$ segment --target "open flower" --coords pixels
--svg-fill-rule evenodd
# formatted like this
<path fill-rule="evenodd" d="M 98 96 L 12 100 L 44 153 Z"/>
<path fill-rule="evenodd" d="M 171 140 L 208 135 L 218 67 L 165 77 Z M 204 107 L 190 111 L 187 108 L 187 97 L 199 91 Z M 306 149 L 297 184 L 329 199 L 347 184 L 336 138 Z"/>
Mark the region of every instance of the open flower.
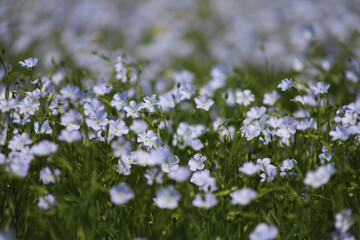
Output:
<path fill-rule="evenodd" d="M 283 79 L 281 83 L 278 85 L 278 89 L 279 88 L 283 91 L 285 91 L 291 89 L 293 87 L 295 87 L 295 84 L 294 84 L 292 79 L 288 79 L 286 78 L 284 79 Z"/>
<path fill-rule="evenodd" d="M 61 173 L 59 169 L 56 169 L 52 172 L 50 168 L 48 167 L 46 167 L 46 168 L 40 171 L 40 177 L 44 183 L 45 184 L 55 183 L 58 180 Z"/>
<path fill-rule="evenodd" d="M 192 202 L 193 206 L 200 208 L 206 209 L 210 209 L 211 208 L 217 204 L 217 199 L 214 194 L 213 194 L 209 192 L 205 194 L 205 198 L 203 199 L 201 196 L 201 194 L 197 194 Z"/>
<path fill-rule="evenodd" d="M 156 193 L 156 197 L 153 199 L 155 203 L 159 208 L 172 209 L 176 208 L 181 197 L 180 193 L 177 191 L 173 185 L 170 185 L 170 186 L 163 188 L 158 189 Z"/>
<path fill-rule="evenodd" d="M 236 205 L 240 205 L 244 206 L 249 204 L 253 198 L 254 199 L 257 195 L 257 193 L 255 190 L 248 188 L 244 188 L 240 190 L 235 190 L 235 191 L 231 193 L 232 201 L 231 199 L 231 204 Z"/>
<path fill-rule="evenodd" d="M 208 111 L 210 108 L 214 103 L 214 101 L 210 98 L 208 97 L 204 94 L 195 98 L 196 106 L 196 108 L 201 109 L 205 109 L 203 110 Z"/>
<path fill-rule="evenodd" d="M 247 90 L 241 91 L 243 90 L 237 90 L 235 94 L 236 96 L 236 103 L 237 103 L 241 105 L 248 106 L 251 102 L 255 101 L 255 97 L 254 94 L 252 94 L 251 90 Z"/>
<path fill-rule="evenodd" d="M 325 184 L 329 181 L 330 177 L 336 173 L 336 170 L 334 166 L 330 164 L 325 165 L 321 166 L 315 171 L 309 171 L 306 176 L 304 180 L 304 184 L 307 185 L 309 185 L 314 188 L 318 188 Z"/>
<path fill-rule="evenodd" d="M 244 174 L 250 176 L 255 174 L 261 171 L 261 166 L 258 164 L 254 164 L 251 162 L 245 162 L 242 167 L 239 168 L 239 171 Z"/>
<path fill-rule="evenodd" d="M 35 67 L 37 65 L 38 61 L 38 59 L 36 58 L 31 58 L 33 57 L 29 58 L 23 61 L 19 61 L 19 64 L 23 67 L 25 67 L 29 69 Z"/>
<path fill-rule="evenodd" d="M 126 184 L 125 183 L 121 183 L 111 188 L 109 193 L 111 198 L 111 201 L 116 205 L 122 205 L 134 198 L 134 194 L 130 187 Z"/>
<path fill-rule="evenodd" d="M 316 86 L 311 86 L 311 90 L 313 91 L 315 95 L 323 94 L 327 93 L 329 88 L 330 88 L 330 84 L 329 84 L 322 82 L 318 82 L 314 85 Z"/>

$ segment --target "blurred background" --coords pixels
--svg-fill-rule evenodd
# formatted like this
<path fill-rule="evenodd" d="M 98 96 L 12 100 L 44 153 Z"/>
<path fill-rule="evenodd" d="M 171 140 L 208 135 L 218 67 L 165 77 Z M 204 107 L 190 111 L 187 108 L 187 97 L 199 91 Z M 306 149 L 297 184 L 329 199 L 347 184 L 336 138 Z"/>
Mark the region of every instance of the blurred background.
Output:
<path fill-rule="evenodd" d="M 102 71 L 106 63 L 92 54 L 90 50 L 96 50 L 113 59 L 124 53 L 136 61 L 146 64 L 147 77 L 153 78 L 161 71 L 168 68 L 177 69 L 209 69 L 215 63 L 224 62 L 238 66 L 252 65 L 256 66 L 269 64 L 276 68 L 285 69 L 298 66 L 305 59 L 315 53 L 321 58 L 332 58 L 342 54 L 345 48 L 352 49 L 353 57 L 360 57 L 359 39 L 360 25 L 360 5 L 358 0 L 254 0 L 250 1 L 242 0 L 146 0 L 116 1 L 80 0 L 76 1 L 70 0 L 0 0 L 0 46 L 7 49 L 8 54 L 15 62 L 30 57 L 39 58 L 41 66 L 46 67 L 51 64 L 52 57 L 58 62 L 69 58 L 76 64 L 96 72 Z"/>

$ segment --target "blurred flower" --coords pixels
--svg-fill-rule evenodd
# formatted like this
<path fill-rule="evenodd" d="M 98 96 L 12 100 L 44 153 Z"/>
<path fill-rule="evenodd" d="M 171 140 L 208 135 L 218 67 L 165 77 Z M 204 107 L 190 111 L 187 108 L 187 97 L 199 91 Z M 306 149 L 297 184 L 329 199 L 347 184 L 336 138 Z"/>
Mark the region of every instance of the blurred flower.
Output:
<path fill-rule="evenodd" d="M 113 100 L 111 102 L 111 106 L 115 107 L 116 109 L 120 111 L 121 110 L 128 104 L 128 94 L 126 91 L 122 93 L 117 93 L 113 96 Z"/>
<path fill-rule="evenodd" d="M 351 209 L 347 209 L 343 211 L 337 213 L 335 217 L 335 228 L 340 231 L 343 232 L 347 232 L 351 227 L 354 223 L 354 220 L 351 215 L 352 215 L 352 211 Z"/>
<path fill-rule="evenodd" d="M 177 207 L 181 197 L 180 193 L 177 191 L 173 185 L 169 185 L 169 186 L 162 188 L 158 189 L 156 193 L 156 197 L 153 199 L 155 203 L 159 208 L 172 209 L 176 208 Z"/>
<path fill-rule="evenodd" d="M 9 142 L 9 143 L 8 147 L 13 150 L 22 150 L 22 148 L 26 146 L 31 144 L 32 142 L 32 141 L 28 133 L 24 132 L 25 133 L 14 135 L 13 137 Z"/>
<path fill-rule="evenodd" d="M 162 184 L 163 182 L 163 173 L 159 168 L 155 167 L 153 168 L 152 168 L 145 173 L 145 175 L 144 175 L 147 180 L 148 185 L 153 185 L 155 181 L 158 184 Z"/>
<path fill-rule="evenodd" d="M 252 162 L 245 162 L 242 167 L 239 168 L 239 171 L 244 174 L 250 176 L 255 174 L 261 171 L 261 166 L 257 164 L 253 164 Z"/>
<path fill-rule="evenodd" d="M 318 188 L 325 184 L 329 181 L 330 177 L 336 173 L 336 170 L 334 166 L 330 164 L 326 165 L 324 165 L 319 167 L 316 171 L 309 171 L 306 175 L 304 182 L 305 185 L 308 185 L 314 188 Z"/>
<path fill-rule="evenodd" d="M 210 193 L 206 193 L 205 195 L 205 199 L 202 198 L 201 194 L 197 194 L 192 202 L 193 206 L 200 208 L 206 209 L 210 209 L 211 208 L 217 204 L 217 199 L 214 194 Z"/>
<path fill-rule="evenodd" d="M 177 170 L 179 166 L 178 164 L 179 162 L 179 158 L 175 155 L 171 156 L 173 157 L 167 158 L 166 157 L 165 162 L 161 164 L 161 167 L 162 171 L 168 173 Z"/>
<path fill-rule="evenodd" d="M 255 101 L 255 97 L 254 94 L 252 94 L 251 90 L 243 90 L 245 91 L 240 90 L 236 90 L 235 94 L 236 96 L 236 103 L 240 104 L 241 105 L 248 106 L 251 102 Z"/>
<path fill-rule="evenodd" d="M 43 140 L 37 144 L 32 146 L 31 149 L 31 153 L 32 153 L 37 156 L 43 156 L 50 155 L 56 152 L 57 150 L 57 144 L 54 143 L 49 141 L 50 140 Z"/>
<path fill-rule="evenodd" d="M 40 177 L 41 179 L 44 183 L 45 184 L 55 183 L 59 178 L 60 174 L 61 173 L 59 169 L 56 169 L 52 172 L 50 168 L 49 167 L 45 167 L 47 168 L 41 170 L 40 173 Z"/>
<path fill-rule="evenodd" d="M 205 111 L 209 111 L 210 107 L 214 104 L 214 102 L 210 97 L 209 99 L 206 95 L 203 95 L 199 96 L 195 98 L 196 108 L 199 109 L 204 109 Z"/>
<path fill-rule="evenodd" d="M 35 67 L 37 65 L 38 61 L 38 59 L 36 58 L 31 58 L 33 57 L 29 58 L 23 61 L 19 61 L 19 64 L 23 67 L 25 67 L 29 69 Z"/>
<path fill-rule="evenodd" d="M 128 127 L 125 124 L 125 122 L 119 119 L 119 120 L 116 121 L 112 120 L 109 121 L 109 135 L 114 135 L 119 137 L 123 135 L 128 133 L 129 131 Z"/>
<path fill-rule="evenodd" d="M 330 133 L 329 133 L 332 138 L 332 141 L 341 140 L 341 141 L 345 141 L 349 138 L 350 134 L 350 131 L 349 133 L 348 128 L 341 125 L 335 127 L 335 130 L 330 131 Z"/>
<path fill-rule="evenodd" d="M 131 159 L 128 157 L 130 156 L 122 156 L 118 161 L 117 169 L 116 171 L 120 174 L 122 174 L 126 176 L 131 174 L 131 163 L 130 165 Z"/>
<path fill-rule="evenodd" d="M 159 96 L 159 103 L 162 109 L 166 112 L 175 107 L 175 102 L 173 94 L 170 91 Z"/>
<path fill-rule="evenodd" d="M 19 113 L 22 114 L 26 114 L 26 113 L 30 115 L 34 115 L 37 110 L 39 109 L 40 105 L 38 102 L 29 97 L 25 97 L 18 105 Z"/>
<path fill-rule="evenodd" d="M 109 192 L 111 199 L 112 202 L 116 205 L 122 205 L 134 198 L 134 194 L 130 187 L 125 183 L 121 183 L 117 185 L 112 187 L 111 188 Z"/>
<path fill-rule="evenodd" d="M 58 137 L 59 140 L 62 141 L 69 143 L 72 143 L 78 141 L 82 138 L 81 133 L 77 130 L 73 130 L 71 131 L 66 128 L 62 130 L 61 131 Z"/>
<path fill-rule="evenodd" d="M 130 154 L 131 148 L 131 143 L 128 141 L 123 137 L 119 137 L 119 138 L 111 143 L 111 146 L 113 150 L 113 152 L 116 157 L 120 157 L 125 156 Z"/>
<path fill-rule="evenodd" d="M 191 174 L 191 171 L 187 168 L 183 166 L 179 166 L 177 169 L 172 171 L 168 173 L 168 177 L 171 179 L 175 180 L 177 182 L 186 182 L 189 178 Z"/>
<path fill-rule="evenodd" d="M 45 210 L 49 210 L 52 206 L 56 206 L 57 204 L 55 196 L 53 194 L 49 194 L 39 198 L 38 207 L 43 209 Z"/>
<path fill-rule="evenodd" d="M 145 121 L 141 119 L 142 120 L 133 120 L 131 127 L 130 125 L 130 130 L 131 130 L 137 134 L 139 134 L 147 131 L 148 129 L 148 125 Z"/>
<path fill-rule="evenodd" d="M 40 133 L 43 134 L 52 134 L 52 130 L 49 123 L 49 120 L 45 120 L 41 125 L 41 127 L 39 130 L 39 122 L 35 122 L 34 125 L 34 129 L 35 133 L 40 134 Z"/>
<path fill-rule="evenodd" d="M 322 82 L 318 82 L 314 85 L 316 86 L 311 86 L 311 90 L 313 91 L 315 95 L 323 94 L 327 93 L 329 88 L 330 88 L 330 84 L 329 84 Z"/>
<path fill-rule="evenodd" d="M 208 192 L 212 192 L 217 190 L 216 178 L 210 176 L 210 171 L 207 169 L 204 170 L 195 172 L 192 176 L 190 180 L 191 183 L 193 183 L 198 186 L 201 191 Z"/>
<path fill-rule="evenodd" d="M 64 113 L 61 117 L 61 122 L 66 128 L 66 129 L 70 131 L 75 130 L 79 130 L 80 128 L 81 122 L 83 119 L 82 113 L 74 109 L 70 109 L 67 113 Z"/>
<path fill-rule="evenodd" d="M 254 231 L 251 234 L 250 232 L 249 239 L 252 240 L 270 240 L 275 239 L 278 233 L 278 230 L 276 226 L 265 224 L 267 223 L 262 223 L 258 224 Z"/>
<path fill-rule="evenodd" d="M 257 193 L 255 190 L 248 188 L 244 188 L 240 190 L 236 190 L 231 193 L 232 201 L 231 199 L 231 204 L 236 205 L 240 205 L 244 206 L 249 204 L 253 198 L 254 199 L 257 195 Z"/>
<path fill-rule="evenodd" d="M 292 79 L 289 79 L 285 78 L 285 80 L 284 78 L 278 86 L 278 88 L 279 88 L 283 91 L 285 91 L 291 89 L 293 87 L 295 87 L 295 84 L 294 84 Z"/>
<path fill-rule="evenodd" d="M 104 106 L 95 98 L 91 98 L 93 99 L 89 99 L 84 105 L 84 113 L 86 116 L 90 116 L 93 112 L 98 112 L 104 110 Z"/>
<path fill-rule="evenodd" d="M 324 164 L 326 159 L 327 163 L 328 162 L 330 161 L 333 155 L 333 152 L 329 150 L 326 146 L 323 146 L 322 148 L 322 152 L 323 153 L 319 154 L 319 158 L 321 162 L 321 164 Z"/>
<path fill-rule="evenodd" d="M 276 90 L 272 90 L 274 91 L 265 94 L 264 97 L 263 104 L 267 104 L 268 105 L 273 106 L 275 103 L 280 97 Z"/>

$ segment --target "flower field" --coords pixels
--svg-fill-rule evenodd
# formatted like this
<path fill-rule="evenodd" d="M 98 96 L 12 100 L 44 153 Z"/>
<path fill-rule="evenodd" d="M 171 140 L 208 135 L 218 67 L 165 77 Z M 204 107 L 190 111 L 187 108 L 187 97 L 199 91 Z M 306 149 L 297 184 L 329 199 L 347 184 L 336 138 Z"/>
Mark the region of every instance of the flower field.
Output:
<path fill-rule="evenodd" d="M 325 31 L 332 19 L 314 27 L 305 26 L 297 35 L 287 24 L 284 29 L 303 39 L 276 42 L 285 48 L 276 48 L 272 34 L 262 29 L 269 52 L 260 48 L 252 52 L 229 47 L 234 39 L 233 33 L 224 27 L 226 41 L 214 33 L 220 44 L 205 38 L 203 32 L 194 33 L 187 22 L 167 28 L 180 29 L 177 34 L 145 36 L 131 35 L 116 51 L 97 39 L 95 44 L 83 43 L 88 48 L 85 54 L 69 47 L 69 43 L 53 51 L 49 60 L 44 52 L 50 51 L 46 36 L 43 45 L 24 29 L 10 30 L 11 22 L 0 25 L 0 43 L 3 47 L 0 60 L 0 239 L 241 239 L 260 240 L 283 239 L 360 239 L 360 30 L 354 9 L 342 23 L 346 31 Z M 203 9 L 211 2 L 219 11 L 216 19 L 209 19 L 210 9 L 188 14 L 202 22 L 223 23 L 228 17 L 215 1 L 206 1 L 198 9 Z M 120 39 L 123 35 L 107 35 L 105 30 L 114 31 L 115 25 L 105 27 L 106 19 L 93 27 L 111 40 Z M 144 12 L 141 3 L 135 3 L 136 15 L 155 20 Z M 86 13 L 83 20 L 71 22 L 86 32 Z M 21 11 L 21 7 L 5 1 L 2 6 Z M 68 39 L 69 33 L 51 31 L 52 35 Z M 294 16 L 283 19 L 290 25 L 299 20 Z M 194 7 L 185 0 L 179 11 Z M 157 1 L 149 1 L 155 4 L 154 9 L 166 8 Z M 18 39 L 23 36 L 27 41 L 11 43 L 14 36 Z M 122 12 L 120 18 L 136 21 Z M 132 31 L 149 27 L 137 24 Z M 238 24 L 245 20 L 233 13 Z M 0 11 L 0 21 L 9 14 Z M 253 42 L 249 40 L 243 46 L 250 48 Z M 172 12 L 165 19 L 173 19 L 176 14 Z M 131 10 L 131 5 L 124 4 L 123 8 Z M 158 56 L 152 48 L 162 50 Z M 52 11 L 49 4 L 43 11 Z M 196 44 L 203 41 L 203 49 Z"/>

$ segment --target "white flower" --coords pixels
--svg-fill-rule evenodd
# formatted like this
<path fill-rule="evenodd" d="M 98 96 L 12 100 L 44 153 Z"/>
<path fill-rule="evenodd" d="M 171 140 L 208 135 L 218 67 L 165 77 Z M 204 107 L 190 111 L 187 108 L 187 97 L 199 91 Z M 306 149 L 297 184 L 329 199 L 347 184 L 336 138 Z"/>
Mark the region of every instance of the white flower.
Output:
<path fill-rule="evenodd" d="M 125 122 L 119 119 L 117 121 L 111 120 L 109 122 L 109 136 L 110 134 L 113 135 L 118 136 L 118 137 L 128 133 L 129 131 L 128 127 L 126 126 Z"/>
<path fill-rule="evenodd" d="M 278 233 L 278 230 L 276 226 L 265 224 L 267 223 L 262 223 L 258 224 L 254 231 L 251 234 L 250 232 L 249 239 L 252 240 L 270 240 L 275 239 Z"/>
<path fill-rule="evenodd" d="M 295 87 L 295 84 L 294 84 L 292 79 L 288 80 L 290 79 L 284 78 L 286 79 L 283 79 L 281 83 L 278 85 L 278 89 L 279 88 L 283 91 L 285 91 L 293 87 Z"/>
<path fill-rule="evenodd" d="M 352 213 L 351 209 L 347 209 L 343 211 L 337 213 L 335 217 L 335 228 L 341 232 L 345 233 L 346 232 L 349 230 L 354 223 L 354 220 L 351 215 Z"/>
<path fill-rule="evenodd" d="M 119 138 L 111 143 L 111 146 L 113 150 L 114 154 L 116 157 L 120 157 L 125 156 L 130 154 L 131 148 L 131 143 L 124 138 L 122 137 Z"/>
<path fill-rule="evenodd" d="M 137 142 L 139 143 L 143 143 L 144 146 L 151 147 L 155 146 L 157 143 L 157 138 L 158 140 L 157 134 L 155 134 L 152 130 L 148 130 L 148 131 L 138 135 Z"/>
<path fill-rule="evenodd" d="M 58 137 L 60 141 L 64 141 L 65 142 L 70 143 L 78 141 L 82 138 L 81 133 L 77 130 L 70 131 L 66 128 L 62 130 L 61 129 L 60 135 Z"/>
<path fill-rule="evenodd" d="M 124 106 L 124 110 L 126 111 L 127 115 L 127 117 L 131 117 L 130 116 L 134 118 L 138 118 L 140 115 L 140 111 L 142 108 L 142 104 L 135 104 L 137 103 L 134 100 L 130 101 L 130 102 L 128 106 Z"/>
<path fill-rule="evenodd" d="M 147 96 L 142 100 L 144 100 L 143 107 L 143 108 L 147 109 L 151 113 L 156 111 L 156 108 L 154 108 L 159 106 L 159 102 L 156 98 L 156 94 L 153 94 L 151 97 Z"/>
<path fill-rule="evenodd" d="M 120 174 L 122 174 L 126 176 L 131 174 L 131 169 L 130 158 L 127 156 L 122 156 L 118 161 L 117 169 L 116 171 Z"/>
<path fill-rule="evenodd" d="M 177 182 L 184 182 L 188 180 L 191 174 L 191 172 L 188 168 L 181 166 L 180 165 L 177 169 L 168 173 L 168 177 L 171 179 L 175 180 Z"/>
<path fill-rule="evenodd" d="M 210 97 L 209 99 L 206 95 L 203 95 L 199 96 L 195 98 L 196 106 L 197 109 L 205 109 L 203 110 L 208 111 L 210 108 L 214 103 L 214 102 Z"/>
<path fill-rule="evenodd" d="M 52 172 L 50 168 L 49 167 L 45 167 L 47 168 L 41 170 L 40 173 L 40 177 L 44 183 L 45 184 L 55 183 L 59 178 L 60 174 L 61 173 L 59 169 L 56 169 Z"/>
<path fill-rule="evenodd" d="M 217 203 L 217 199 L 214 194 L 210 193 L 206 193 L 205 195 L 205 199 L 204 200 L 201 196 L 201 194 L 196 194 L 196 195 L 192 203 L 193 205 L 194 206 L 200 208 L 209 209 L 216 205 Z"/>
<path fill-rule="evenodd" d="M 338 140 L 345 141 L 349 138 L 350 134 L 347 127 L 345 127 L 341 125 L 337 126 L 336 126 L 335 130 L 330 131 L 330 133 L 329 133 L 332 138 L 332 141 Z"/>
<path fill-rule="evenodd" d="M 314 188 L 318 188 L 325 184 L 329 181 L 330 177 L 336 173 L 336 169 L 330 164 L 322 166 L 321 166 L 315 171 L 309 171 L 306 176 L 304 180 L 304 184 L 307 185 L 309 185 Z"/>
<path fill-rule="evenodd" d="M 190 170 L 193 171 L 202 170 L 204 167 L 204 163 L 206 160 L 207 159 L 206 156 L 202 156 L 199 154 L 195 154 L 193 158 L 190 158 L 189 163 L 188 162 Z"/>
<path fill-rule="evenodd" d="M 231 199 L 231 204 L 236 205 L 240 205 L 244 206 L 249 204 L 253 198 L 254 199 L 257 195 L 257 193 L 255 190 L 248 188 L 244 188 L 240 190 L 236 190 L 231 193 L 232 201 Z"/>
<path fill-rule="evenodd" d="M 156 197 L 153 199 L 155 203 L 159 208 L 172 209 L 176 208 L 177 207 L 181 197 L 180 193 L 177 191 L 173 185 L 166 186 L 168 187 L 158 189 L 156 193 Z"/>
<path fill-rule="evenodd" d="M 259 136 L 261 132 L 261 129 L 254 125 L 247 125 L 249 126 L 244 126 L 242 127 L 243 135 L 245 135 L 247 141 L 249 141 L 253 139 L 254 138 Z"/>
<path fill-rule="evenodd" d="M 311 86 L 311 90 L 313 91 L 315 95 L 323 94 L 327 93 L 330 86 L 331 85 L 323 82 L 318 82 L 314 85 L 316 86 Z"/>
<path fill-rule="evenodd" d="M 245 162 L 242 167 L 239 168 L 239 171 L 244 174 L 250 176 L 255 174 L 261 171 L 261 166 L 257 164 L 253 164 L 252 162 Z"/>
<path fill-rule="evenodd" d="M 266 158 L 262 159 L 258 159 L 256 163 L 260 165 L 262 169 L 261 170 L 265 173 L 263 173 L 260 175 L 261 179 L 260 181 L 262 182 L 267 181 L 269 182 L 273 180 L 275 177 L 277 173 L 277 170 L 275 166 L 271 164 L 270 165 L 270 160 L 269 158 Z"/>
<path fill-rule="evenodd" d="M 264 97 L 263 104 L 267 104 L 268 105 L 273 106 L 275 103 L 280 97 L 276 90 L 273 91 L 265 94 Z"/>
<path fill-rule="evenodd" d="M 32 141 L 28 133 L 24 132 L 25 133 L 14 135 L 13 137 L 9 142 L 9 148 L 13 150 L 20 150 L 24 147 L 32 143 Z"/>
<path fill-rule="evenodd" d="M 173 94 L 170 91 L 159 96 L 159 103 L 162 108 L 163 111 L 169 111 L 171 109 L 175 107 L 175 102 Z"/>
<path fill-rule="evenodd" d="M 111 102 L 111 106 L 115 107 L 119 111 L 123 109 L 126 104 L 128 104 L 128 93 L 126 92 L 122 92 L 124 93 L 117 93 L 113 96 L 113 100 Z"/>
<path fill-rule="evenodd" d="M 111 188 L 109 192 L 111 199 L 112 202 L 116 205 L 122 205 L 134 198 L 134 194 L 130 187 L 125 183 L 121 183 Z"/>
<path fill-rule="evenodd" d="M 252 94 L 251 90 L 243 90 L 245 91 L 240 90 L 236 90 L 235 94 L 236 96 L 236 103 L 240 104 L 241 105 L 248 106 L 251 102 L 255 101 L 255 97 L 254 94 Z"/>
<path fill-rule="evenodd" d="M 178 164 L 179 162 L 179 158 L 175 155 L 171 156 L 173 157 L 167 158 L 166 157 L 165 162 L 161 164 L 162 171 L 167 173 L 177 170 L 179 166 Z"/>
<path fill-rule="evenodd" d="M 43 156 L 50 155 L 56 152 L 57 150 L 57 144 L 54 143 L 49 141 L 50 140 L 44 140 L 33 146 L 32 145 L 31 152 L 32 153 L 37 156 Z"/>
<path fill-rule="evenodd" d="M 280 176 L 284 177 L 288 175 L 286 174 L 289 174 L 289 176 L 293 176 L 297 175 L 296 173 L 292 173 L 292 172 L 289 173 L 288 171 L 292 170 L 297 163 L 298 162 L 294 159 L 288 159 L 284 160 L 281 167 L 280 168 L 281 171 Z"/>
<path fill-rule="evenodd" d="M 38 59 L 36 58 L 31 58 L 33 57 L 29 58 L 23 61 L 19 61 L 19 64 L 23 67 L 25 67 L 29 69 L 35 67 L 37 65 L 38 61 Z"/>
<path fill-rule="evenodd" d="M 197 185 L 201 191 L 208 192 L 212 192 L 218 189 L 217 188 L 216 180 L 215 178 L 210 176 L 210 171 L 207 169 L 206 169 L 202 171 L 198 171 L 193 174 L 190 180 L 190 182 L 191 182 Z"/>

